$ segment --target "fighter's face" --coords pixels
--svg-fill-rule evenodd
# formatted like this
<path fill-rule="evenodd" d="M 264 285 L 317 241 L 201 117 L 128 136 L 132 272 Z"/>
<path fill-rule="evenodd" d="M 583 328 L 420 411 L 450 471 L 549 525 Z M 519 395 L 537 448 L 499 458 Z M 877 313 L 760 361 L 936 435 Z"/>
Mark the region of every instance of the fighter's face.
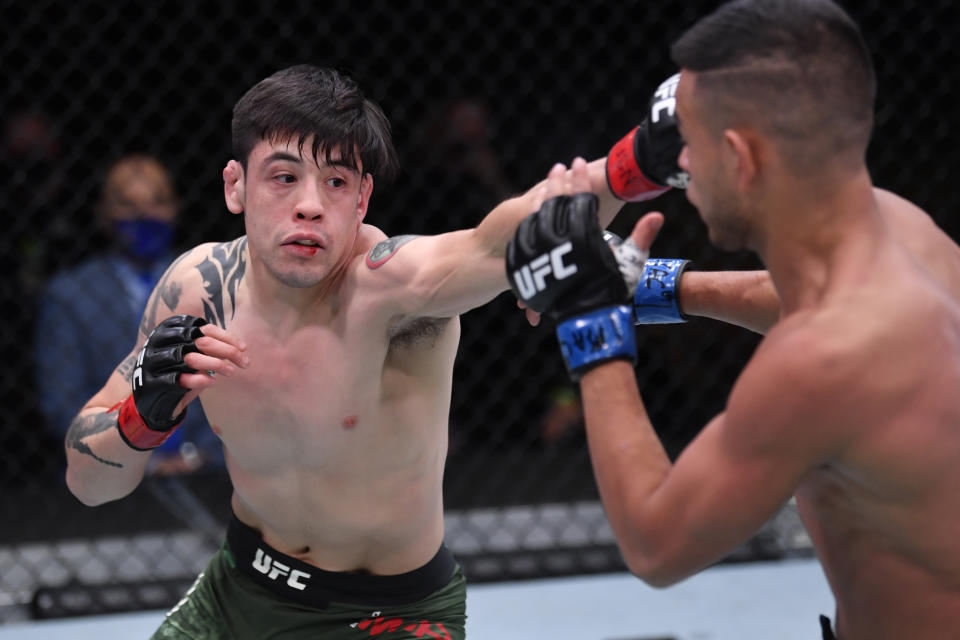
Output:
<path fill-rule="evenodd" d="M 708 229 L 711 242 L 721 249 L 736 250 L 747 247 L 748 233 L 746 216 L 739 195 L 735 189 L 736 174 L 735 167 L 731 166 L 732 157 L 724 146 L 723 131 L 717 130 L 702 115 L 709 105 L 699 103 L 695 87 L 697 74 L 683 70 L 676 93 L 678 122 L 684 142 L 678 161 L 679 166 L 691 175 L 686 194 L 687 198 L 697 209 Z"/>
<path fill-rule="evenodd" d="M 335 162 L 339 154 L 334 153 L 331 164 L 325 163 L 322 152 L 317 160 L 310 155 L 311 139 L 300 150 L 295 139 L 284 141 L 262 141 L 251 151 L 244 178 L 243 192 L 246 230 L 249 244 L 269 272 L 284 285 L 300 288 L 312 286 L 321 282 L 353 256 L 352 250 L 372 192 L 372 176 L 362 174 L 362 170 Z"/>

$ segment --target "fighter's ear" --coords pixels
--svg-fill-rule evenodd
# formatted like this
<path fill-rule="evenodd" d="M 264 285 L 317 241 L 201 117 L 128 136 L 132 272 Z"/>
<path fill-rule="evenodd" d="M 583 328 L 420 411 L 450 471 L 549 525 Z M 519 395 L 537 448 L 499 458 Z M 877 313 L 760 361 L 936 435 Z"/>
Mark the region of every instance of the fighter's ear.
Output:
<path fill-rule="evenodd" d="M 362 178 L 358 196 L 357 206 L 358 222 L 362 221 L 366 214 L 373 188 L 373 177 L 370 173 L 365 173 Z"/>
<path fill-rule="evenodd" d="M 746 131 L 734 129 L 728 129 L 723 131 L 724 154 L 730 163 L 730 167 L 734 173 L 738 189 L 745 190 L 757 176 L 761 165 L 761 150 L 757 138 Z"/>
<path fill-rule="evenodd" d="M 243 168 L 241 164 L 235 160 L 230 160 L 225 167 L 223 171 L 224 191 L 225 200 L 227 207 L 232 213 L 237 214 L 243 213 L 245 206 L 245 178 Z"/>

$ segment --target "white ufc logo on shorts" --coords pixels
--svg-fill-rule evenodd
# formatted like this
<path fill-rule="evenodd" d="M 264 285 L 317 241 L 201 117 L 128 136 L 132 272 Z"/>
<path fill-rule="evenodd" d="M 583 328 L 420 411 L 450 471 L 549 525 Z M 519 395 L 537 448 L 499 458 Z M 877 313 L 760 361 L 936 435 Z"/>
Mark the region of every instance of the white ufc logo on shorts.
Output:
<path fill-rule="evenodd" d="M 255 558 L 252 565 L 255 569 L 269 578 L 275 580 L 280 576 L 287 576 L 286 585 L 299 590 L 304 590 L 307 585 L 299 579 L 308 579 L 311 574 L 295 569 L 291 571 L 290 567 L 280 562 L 272 560 L 272 558 L 258 547 Z"/>
<path fill-rule="evenodd" d="M 522 299 L 529 299 L 538 292 L 543 291 L 546 287 L 545 277 L 552 273 L 557 280 L 562 280 L 576 273 L 578 269 L 576 264 L 567 265 L 563 264 L 563 256 L 572 250 L 572 243 L 568 241 L 556 247 L 549 252 L 539 256 L 526 265 L 515 271 L 513 275 Z"/>

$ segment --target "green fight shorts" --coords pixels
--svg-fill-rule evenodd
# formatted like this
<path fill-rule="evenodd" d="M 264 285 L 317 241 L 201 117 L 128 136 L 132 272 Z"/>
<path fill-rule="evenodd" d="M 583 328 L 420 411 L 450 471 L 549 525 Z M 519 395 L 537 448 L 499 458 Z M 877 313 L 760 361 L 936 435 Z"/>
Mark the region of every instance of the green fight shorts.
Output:
<path fill-rule="evenodd" d="M 234 517 L 228 527 L 226 541 L 178 604 L 170 610 L 151 640 L 189 639 L 200 640 L 265 640 L 269 639 L 356 640 L 367 638 L 386 640 L 436 639 L 461 640 L 465 638 L 466 600 L 466 580 L 448 548 L 444 545 L 426 565 L 405 574 L 385 576 L 325 571 L 279 552 L 264 544 L 258 533 Z"/>

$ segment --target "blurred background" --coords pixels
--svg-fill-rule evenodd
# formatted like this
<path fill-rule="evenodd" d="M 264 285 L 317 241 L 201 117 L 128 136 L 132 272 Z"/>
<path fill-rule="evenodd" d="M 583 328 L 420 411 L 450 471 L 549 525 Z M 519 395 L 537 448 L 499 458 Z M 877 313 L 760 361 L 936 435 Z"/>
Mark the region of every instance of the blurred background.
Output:
<path fill-rule="evenodd" d="M 598 157 L 642 118 L 649 93 L 674 70 L 667 55 L 671 41 L 717 3 L 701 1 L 483 0 L 468 2 L 305 0 L 281 3 L 0 1 L 0 139 L 2 230 L 0 242 L 0 550 L 0 622 L 169 606 L 176 601 L 218 545 L 229 513 L 229 481 L 199 409 L 191 426 L 156 456 L 149 475 L 132 496 L 94 509 L 82 506 L 64 487 L 63 434 L 71 418 L 132 346 L 145 294 L 172 256 L 200 242 L 229 240 L 243 233 L 242 224 L 223 204 L 221 170 L 229 159 L 231 107 L 249 86 L 280 68 L 303 62 L 333 67 L 354 76 L 391 119 L 403 169 L 394 184 L 376 184 L 367 220 L 389 234 L 436 233 L 475 225 L 496 202 L 541 180 L 553 162 Z M 464 316 L 450 419 L 451 448 L 446 476 L 447 540 L 474 583 L 623 570 L 593 484 L 576 389 L 568 382 L 550 324 L 531 329 L 508 293 Z M 954 0 L 841 2 L 862 26 L 878 73 L 877 125 L 868 161 L 876 183 L 918 203 L 954 238 L 960 237 L 956 127 L 958 59 L 952 40 L 959 28 Z M 719 323 L 697 319 L 685 325 L 642 327 L 637 377 L 650 413 L 670 453 L 675 456 L 717 412 L 760 337 Z M 758 268 L 755 257 L 711 249 L 700 220 L 681 193 L 671 192 L 652 203 L 629 204 L 611 228 L 623 234 L 646 211 L 656 207 L 668 217 L 652 254 L 692 259 L 701 270 Z M 809 543 L 789 504 L 729 562 L 810 554 Z"/>

